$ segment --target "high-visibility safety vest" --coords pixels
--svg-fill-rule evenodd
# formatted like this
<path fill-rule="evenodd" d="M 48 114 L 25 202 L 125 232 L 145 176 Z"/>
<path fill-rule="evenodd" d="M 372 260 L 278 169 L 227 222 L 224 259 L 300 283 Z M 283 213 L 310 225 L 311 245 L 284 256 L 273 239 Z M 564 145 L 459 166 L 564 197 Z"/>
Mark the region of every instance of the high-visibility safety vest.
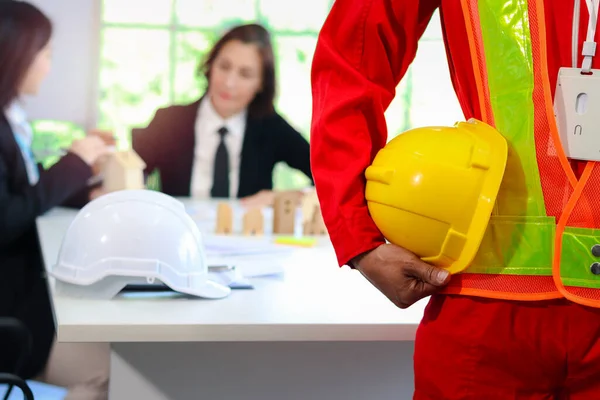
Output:
<path fill-rule="evenodd" d="M 488 227 L 475 259 L 467 269 L 454 276 L 445 292 L 515 300 L 538 300 L 564 297 L 584 305 L 600 307 L 600 168 L 597 162 L 588 162 L 580 178 L 575 175 L 561 145 L 553 110 L 552 87 L 556 82 L 549 82 L 546 52 L 546 38 L 543 0 L 461 0 L 467 26 L 467 31 L 482 113 L 482 121 L 496 128 L 508 141 L 508 157 L 504 177 Z"/>

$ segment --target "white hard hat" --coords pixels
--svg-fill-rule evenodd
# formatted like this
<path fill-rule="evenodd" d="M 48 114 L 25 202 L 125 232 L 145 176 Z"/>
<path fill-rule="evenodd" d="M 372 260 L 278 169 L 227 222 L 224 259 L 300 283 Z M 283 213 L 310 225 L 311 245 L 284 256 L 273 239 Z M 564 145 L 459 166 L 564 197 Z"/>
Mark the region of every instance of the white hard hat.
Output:
<path fill-rule="evenodd" d="M 82 297 L 112 298 L 128 284 L 160 281 L 176 291 L 205 298 L 224 298 L 230 293 L 230 288 L 209 280 L 208 268 L 200 231 L 181 202 L 165 194 L 150 190 L 125 190 L 114 192 L 98 197 L 80 210 L 70 225 L 63 239 L 56 264 L 50 274 L 57 279 L 56 291 Z"/>

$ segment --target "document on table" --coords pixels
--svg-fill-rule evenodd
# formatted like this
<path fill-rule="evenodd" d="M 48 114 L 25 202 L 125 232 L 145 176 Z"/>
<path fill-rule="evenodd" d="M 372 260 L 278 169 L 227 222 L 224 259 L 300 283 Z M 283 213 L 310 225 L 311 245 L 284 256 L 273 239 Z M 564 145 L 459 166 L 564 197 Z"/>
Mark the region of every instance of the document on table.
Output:
<path fill-rule="evenodd" d="M 266 237 L 248 237 L 216 235 L 206 235 L 203 238 L 207 259 L 209 265 L 234 265 L 244 277 L 248 278 L 253 277 L 277 274 L 283 272 L 283 261 L 292 254 L 292 249 L 286 246 L 282 246 L 272 243 L 270 238 Z"/>
<path fill-rule="evenodd" d="M 261 237 L 228 236 L 222 235 L 205 235 L 203 238 L 205 249 L 208 257 L 242 256 L 255 255 L 278 255 L 290 253 L 291 249 L 289 247 L 278 245 L 272 242 L 271 238 Z"/>

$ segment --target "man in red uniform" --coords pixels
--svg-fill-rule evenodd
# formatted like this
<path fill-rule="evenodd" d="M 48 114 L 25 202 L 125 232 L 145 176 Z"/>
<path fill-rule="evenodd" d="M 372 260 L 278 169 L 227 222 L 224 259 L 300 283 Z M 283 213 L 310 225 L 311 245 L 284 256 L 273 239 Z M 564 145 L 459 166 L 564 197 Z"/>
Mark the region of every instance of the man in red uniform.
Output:
<path fill-rule="evenodd" d="M 452 81 L 465 117 L 480 119 L 482 115 L 467 37 L 467 21 L 460 0 L 337 0 L 321 31 L 313 63 L 313 119 L 311 137 L 311 159 L 314 178 L 325 221 L 340 264 L 355 268 L 396 305 L 404 309 L 423 297 L 432 295 L 416 337 L 414 362 L 415 372 L 415 399 L 566 399 L 575 400 L 600 399 L 600 314 L 599 309 L 580 305 L 562 298 L 542 301 L 513 301 L 440 293 L 452 279 L 445 271 L 426 264 L 413 254 L 395 245 L 387 244 L 369 214 L 365 198 L 365 170 L 386 142 L 387 134 L 384 112 L 395 95 L 395 89 L 415 56 L 418 42 L 435 10 L 439 7 Z M 559 67 L 571 65 L 571 51 L 573 0 L 538 0 L 544 10 L 549 82 L 556 82 Z M 580 31 L 587 29 L 587 11 L 582 4 Z M 527 6 L 527 1 L 506 0 L 506 8 Z M 580 49 L 585 35 L 579 36 Z"/>

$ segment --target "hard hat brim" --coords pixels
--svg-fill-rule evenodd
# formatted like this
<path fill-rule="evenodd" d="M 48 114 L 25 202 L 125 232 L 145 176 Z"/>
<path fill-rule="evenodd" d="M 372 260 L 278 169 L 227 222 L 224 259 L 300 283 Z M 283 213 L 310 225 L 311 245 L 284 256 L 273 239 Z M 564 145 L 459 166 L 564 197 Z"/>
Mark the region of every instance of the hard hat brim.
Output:
<path fill-rule="evenodd" d="M 192 295 L 199 297 L 210 299 L 221 299 L 227 297 L 231 293 L 231 289 L 228 287 L 213 281 L 207 280 L 203 286 L 197 287 L 192 288 L 194 289 L 184 288 L 176 291 L 180 291 L 179 292 Z"/>

